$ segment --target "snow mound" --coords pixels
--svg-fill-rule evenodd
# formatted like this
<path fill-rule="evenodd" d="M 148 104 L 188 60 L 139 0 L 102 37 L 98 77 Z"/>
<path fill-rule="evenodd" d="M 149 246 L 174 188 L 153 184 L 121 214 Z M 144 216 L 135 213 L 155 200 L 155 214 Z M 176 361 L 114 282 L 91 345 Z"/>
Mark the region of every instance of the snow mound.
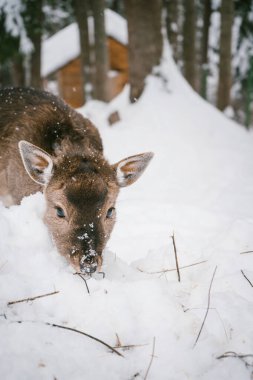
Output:
<path fill-rule="evenodd" d="M 128 104 L 128 88 L 108 105 L 98 102 L 90 102 L 81 111 L 98 125 L 104 141 L 106 155 L 112 163 L 132 154 L 153 150 L 155 156 L 148 169 L 136 184 L 121 191 L 118 203 L 118 220 L 104 257 L 105 278 L 99 275 L 87 281 L 89 293 L 84 282 L 57 253 L 42 220 L 45 205 L 41 193 L 25 198 L 20 206 L 14 206 L 9 209 L 0 208 L 0 335 L 0 379 L 111 379 L 144 379 L 154 350 L 154 356 L 148 375 L 149 380 L 186 379 L 248 379 L 253 371 L 251 357 L 243 358 L 251 365 L 247 366 L 241 358 L 216 359 L 229 350 L 239 354 L 253 354 L 253 291 L 249 281 L 253 282 L 253 253 L 244 253 L 253 250 L 253 136 L 241 127 L 226 118 L 194 93 L 179 74 L 169 55 L 166 51 L 162 64 L 148 80 L 145 91 L 139 102 L 133 105 Z M 118 349 L 125 357 L 117 356 L 101 344 L 72 331 L 56 328 L 52 324 L 74 328 L 101 339 L 112 346 L 131 346 Z M 107 117 L 114 109 L 119 111 L 122 121 L 113 127 L 108 127 Z M 174 232 L 181 280 L 178 281 L 172 237 Z M 30 301 L 7 305 L 12 301 L 48 294 L 55 294 Z M 210 308 L 201 335 L 196 342 L 206 311 L 210 290 Z M 210 289 L 211 280 L 216 267 L 216 272 Z"/>

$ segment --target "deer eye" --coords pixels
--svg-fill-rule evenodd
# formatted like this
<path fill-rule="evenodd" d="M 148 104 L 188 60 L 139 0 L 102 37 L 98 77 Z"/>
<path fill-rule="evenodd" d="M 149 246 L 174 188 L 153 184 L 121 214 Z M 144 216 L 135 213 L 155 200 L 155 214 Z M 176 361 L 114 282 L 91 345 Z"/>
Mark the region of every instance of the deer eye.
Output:
<path fill-rule="evenodd" d="M 115 210 L 115 209 L 116 208 L 112 207 L 108 209 L 106 216 L 107 219 L 109 219 L 113 217 Z"/>
<path fill-rule="evenodd" d="M 60 207 L 56 207 L 56 213 L 59 218 L 64 218 L 65 216 L 64 210 Z"/>

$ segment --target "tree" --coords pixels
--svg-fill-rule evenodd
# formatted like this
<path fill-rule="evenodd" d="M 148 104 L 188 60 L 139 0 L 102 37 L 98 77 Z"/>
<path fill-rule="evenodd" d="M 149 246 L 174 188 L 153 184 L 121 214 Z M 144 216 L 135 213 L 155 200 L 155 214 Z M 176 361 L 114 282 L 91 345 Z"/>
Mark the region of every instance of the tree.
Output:
<path fill-rule="evenodd" d="M 95 86 L 95 98 L 99 100 L 106 101 L 107 99 L 107 89 L 108 81 L 107 76 L 109 67 L 108 54 L 107 41 L 105 29 L 105 24 L 104 13 L 105 5 L 104 0 L 93 0 L 92 2 L 94 21 L 95 43 L 95 78 L 94 82 Z"/>
<path fill-rule="evenodd" d="M 178 26 L 178 15 L 179 9 L 178 4 L 178 0 L 165 0 L 166 18 L 166 26 L 168 39 L 172 48 L 174 58 L 177 62 L 178 56 L 178 35 L 179 31 Z"/>
<path fill-rule="evenodd" d="M 128 25 L 129 57 L 129 72 L 130 94 L 130 101 L 135 102 L 141 95 L 144 89 L 145 81 L 146 76 L 150 74 L 153 67 L 159 63 L 162 51 L 161 20 L 161 1 L 159 0 L 154 1 L 138 0 L 124 0 L 125 8 Z"/>
<path fill-rule="evenodd" d="M 196 88 L 196 56 L 195 27 L 196 29 L 195 20 L 196 19 L 195 12 L 195 0 L 184 0 L 184 15 L 183 38 L 183 55 L 184 71 L 184 75 L 186 79 L 195 90 Z"/>
<path fill-rule="evenodd" d="M 212 9 L 211 6 L 211 0 L 204 0 L 203 21 L 202 35 L 201 46 L 201 85 L 200 92 L 203 98 L 207 99 L 207 85 L 208 65 L 208 48 L 209 36 L 210 22 Z"/>
<path fill-rule="evenodd" d="M 88 22 L 88 0 L 73 0 L 73 8 L 74 12 L 78 25 L 80 40 L 80 56 L 82 69 L 81 74 L 81 80 L 84 86 L 84 94 L 83 92 L 84 102 L 91 97 L 91 71 L 90 48 L 90 44 Z"/>
<path fill-rule="evenodd" d="M 42 10 L 43 0 L 24 0 L 25 9 L 23 13 L 24 22 L 27 32 L 28 36 L 33 44 L 33 49 L 31 53 L 31 69 L 30 85 L 36 88 L 42 88 L 41 71 L 41 47 L 43 24 L 43 12 Z"/>
<path fill-rule="evenodd" d="M 233 12 L 234 8 L 233 4 L 233 0 L 222 0 L 221 7 L 221 21 L 220 44 L 220 53 L 219 74 L 218 93 L 217 102 L 217 106 L 220 110 L 224 110 L 230 103 L 231 76 L 231 42 L 232 38 Z"/>

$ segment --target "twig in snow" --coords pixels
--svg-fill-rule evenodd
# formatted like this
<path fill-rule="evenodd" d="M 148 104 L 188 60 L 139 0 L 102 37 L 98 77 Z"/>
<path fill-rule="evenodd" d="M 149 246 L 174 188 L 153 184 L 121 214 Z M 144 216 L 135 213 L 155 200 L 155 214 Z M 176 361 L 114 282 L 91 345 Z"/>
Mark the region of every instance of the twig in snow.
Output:
<path fill-rule="evenodd" d="M 248 254 L 253 253 L 253 251 L 251 250 L 248 251 L 240 252 L 240 254 Z"/>
<path fill-rule="evenodd" d="M 52 327 L 58 328 L 74 332 L 85 336 L 100 343 L 108 348 L 119 356 L 124 357 L 121 353 L 111 346 L 100 339 L 95 337 L 80 330 L 77 330 L 77 329 L 65 326 L 52 323 L 48 322 L 40 322 L 43 323 L 45 325 Z M 17 323 L 21 324 L 27 322 L 27 321 L 23 321 L 22 320 L 18 321 L 14 321 L 12 322 Z M 34 323 L 35 322 L 36 324 L 36 321 L 28 321 L 28 322 Z"/>
<path fill-rule="evenodd" d="M 194 343 L 194 346 L 192 347 L 195 347 L 198 341 L 200 336 L 206 320 L 210 307 L 210 302 L 211 290 L 214 278 L 217 268 L 217 266 L 216 266 L 214 271 L 212 277 L 209 288 L 208 295 L 208 302 L 206 312 L 200 329 L 196 339 Z"/>
<path fill-rule="evenodd" d="M 89 295 L 90 293 L 89 289 L 86 279 L 80 274 L 82 273 L 74 273 L 76 274 L 83 280 L 86 286 L 86 288 Z"/>
<path fill-rule="evenodd" d="M 59 293 L 59 291 L 56 291 L 49 293 L 33 297 L 31 297 L 19 300 L 8 302 L 7 305 L 8 306 L 19 303 L 33 301 L 36 299 L 37 299 L 49 296 L 54 295 Z"/>
<path fill-rule="evenodd" d="M 232 352 L 226 352 L 222 355 L 218 357 L 217 358 L 217 359 L 232 358 L 238 358 L 243 361 L 247 368 L 248 367 L 253 367 L 253 359 L 251 364 L 245 359 L 248 358 L 253 358 L 253 354 L 238 354 L 234 352 L 230 351 Z"/>
<path fill-rule="evenodd" d="M 177 271 L 177 268 L 167 269 L 162 270 L 160 271 L 150 272 L 146 272 L 140 268 L 138 268 L 136 269 L 140 271 L 140 272 L 152 275 L 153 274 L 163 274 L 168 272 Z M 192 264 L 180 267 L 179 268 L 180 270 L 194 266 L 207 262 L 207 260 L 205 260 L 203 261 L 197 262 Z"/>
<path fill-rule="evenodd" d="M 176 246 L 174 232 L 172 236 L 171 236 L 173 244 L 174 251 L 175 257 L 176 267 L 178 278 L 179 283 L 181 279 L 180 277 L 180 274 L 178 261 L 177 250 Z"/>
<path fill-rule="evenodd" d="M 153 344 L 152 351 L 151 359 L 148 366 L 146 373 L 144 377 L 144 380 L 146 380 L 150 369 L 153 361 L 155 349 L 155 343 L 156 339 L 154 336 L 153 340 Z"/>
<path fill-rule="evenodd" d="M 245 279 L 248 281 L 251 286 L 252 288 L 253 286 L 252 282 L 248 279 L 248 278 L 243 271 L 242 269 L 241 272 Z"/>

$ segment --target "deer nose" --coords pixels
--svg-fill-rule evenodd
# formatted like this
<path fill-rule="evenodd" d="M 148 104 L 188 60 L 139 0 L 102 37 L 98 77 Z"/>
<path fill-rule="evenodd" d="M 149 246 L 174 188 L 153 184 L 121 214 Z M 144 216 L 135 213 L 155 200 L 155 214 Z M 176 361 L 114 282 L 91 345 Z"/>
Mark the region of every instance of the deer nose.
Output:
<path fill-rule="evenodd" d="M 88 274 L 90 274 L 96 272 L 98 265 L 97 258 L 97 254 L 94 250 L 90 250 L 89 253 L 83 255 L 80 259 L 80 269 L 81 273 Z"/>

